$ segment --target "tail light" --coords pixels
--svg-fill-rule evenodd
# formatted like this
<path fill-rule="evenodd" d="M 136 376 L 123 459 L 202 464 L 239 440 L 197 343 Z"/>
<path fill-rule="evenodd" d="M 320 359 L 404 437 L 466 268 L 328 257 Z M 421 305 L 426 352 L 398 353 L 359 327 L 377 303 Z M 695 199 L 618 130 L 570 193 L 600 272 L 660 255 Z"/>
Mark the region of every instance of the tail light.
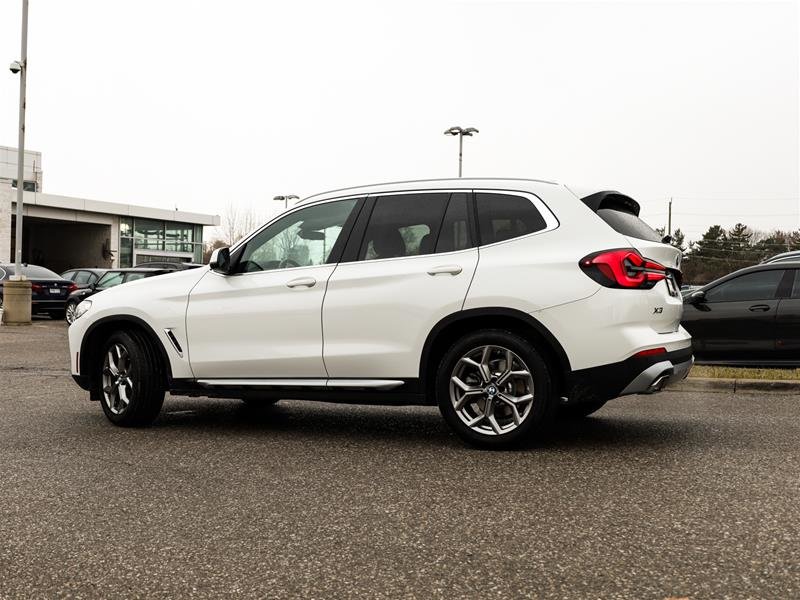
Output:
<path fill-rule="evenodd" d="M 579 264 L 582 270 L 591 278 L 598 283 L 606 287 L 633 289 L 649 289 L 655 286 L 657 282 L 667 278 L 667 270 L 663 265 L 645 258 L 634 249 L 627 249 L 615 249 L 593 253 L 581 259 Z"/>
<path fill-rule="evenodd" d="M 70 283 L 67 289 L 67 293 L 69 294 L 73 292 L 78 289 L 78 286 L 74 283 Z"/>
<path fill-rule="evenodd" d="M 32 293 L 37 294 L 39 294 L 43 292 L 43 287 L 41 284 L 33 283 L 31 285 L 31 289 Z"/>

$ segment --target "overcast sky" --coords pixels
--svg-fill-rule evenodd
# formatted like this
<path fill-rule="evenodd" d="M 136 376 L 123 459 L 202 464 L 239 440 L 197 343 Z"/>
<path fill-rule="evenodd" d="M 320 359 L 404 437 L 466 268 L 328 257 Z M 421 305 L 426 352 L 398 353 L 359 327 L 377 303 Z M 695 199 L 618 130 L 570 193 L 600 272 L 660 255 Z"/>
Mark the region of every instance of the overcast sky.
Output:
<path fill-rule="evenodd" d="M 481 134 L 465 141 L 465 175 L 530 177 L 623 191 L 641 201 L 643 217 L 654 226 L 665 225 L 667 197 L 675 196 L 673 223 L 696 239 L 712 222 L 729 226 L 739 220 L 758 228 L 797 228 L 800 223 L 798 171 L 798 8 L 796 2 L 434 2 L 285 2 L 170 0 L 30 0 L 27 148 L 42 151 L 45 192 L 220 214 L 228 201 L 255 207 L 265 216 L 276 211 L 273 195 L 291 193 L 303 196 L 332 188 L 391 180 L 454 176 L 457 168 L 457 141 L 441 134 L 449 125 L 477 126 Z M 18 79 L 4 68 L 0 76 L 0 145 L 16 145 Z M 0 54 L 5 64 L 19 56 L 20 0 L 0 1 Z"/>

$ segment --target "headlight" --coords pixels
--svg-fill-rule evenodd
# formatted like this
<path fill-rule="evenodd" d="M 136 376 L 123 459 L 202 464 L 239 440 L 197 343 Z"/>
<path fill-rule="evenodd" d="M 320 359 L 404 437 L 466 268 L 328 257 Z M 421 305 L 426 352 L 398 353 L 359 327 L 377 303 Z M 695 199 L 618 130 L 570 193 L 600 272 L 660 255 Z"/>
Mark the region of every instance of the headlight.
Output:
<path fill-rule="evenodd" d="M 79 303 L 75 311 L 74 318 L 76 320 L 82 316 L 91 308 L 92 304 L 91 300 L 87 299 Z"/>

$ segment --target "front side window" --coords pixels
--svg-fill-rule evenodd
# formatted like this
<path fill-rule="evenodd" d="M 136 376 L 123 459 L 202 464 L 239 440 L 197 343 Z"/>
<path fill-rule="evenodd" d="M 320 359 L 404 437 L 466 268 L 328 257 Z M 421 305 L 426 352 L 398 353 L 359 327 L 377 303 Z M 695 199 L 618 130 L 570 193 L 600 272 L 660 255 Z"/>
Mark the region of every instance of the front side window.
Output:
<path fill-rule="evenodd" d="M 377 198 L 364 237 L 359 254 L 359 260 L 370 260 L 432 254 L 450 195 L 450 193 L 420 193 L 383 196 Z"/>
<path fill-rule="evenodd" d="M 106 288 L 113 287 L 122 283 L 124 276 L 123 272 L 115 271 L 105 273 L 98 282 L 97 287 L 105 289 Z"/>
<path fill-rule="evenodd" d="M 785 272 L 780 269 L 773 269 L 745 274 L 723 283 L 708 290 L 705 295 L 707 302 L 725 302 L 766 300 L 775 299 L 778 286 Z"/>
<path fill-rule="evenodd" d="M 489 244 L 507 240 L 539 231 L 546 228 L 546 222 L 538 210 L 529 199 L 514 195 L 477 192 L 475 196 L 481 244 Z"/>
<path fill-rule="evenodd" d="M 237 266 L 237 272 L 254 272 L 325 264 L 349 216 L 357 202 L 357 198 L 321 204 L 295 211 L 264 229 L 247 242 Z"/>

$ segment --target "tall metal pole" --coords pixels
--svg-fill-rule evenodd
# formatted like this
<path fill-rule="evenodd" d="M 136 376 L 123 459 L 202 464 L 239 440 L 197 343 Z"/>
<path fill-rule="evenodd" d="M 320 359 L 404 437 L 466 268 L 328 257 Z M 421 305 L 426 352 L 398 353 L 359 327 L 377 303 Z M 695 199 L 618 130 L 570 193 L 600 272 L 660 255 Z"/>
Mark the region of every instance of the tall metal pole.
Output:
<path fill-rule="evenodd" d="M 14 278 L 20 280 L 24 279 L 22 272 L 22 241 L 23 219 L 24 175 L 24 152 L 25 130 L 26 86 L 27 62 L 28 1 L 28 0 L 22 0 L 22 19 L 20 71 L 19 127 L 18 148 L 18 155 L 16 219 L 15 254 L 15 273 Z"/>
<path fill-rule="evenodd" d="M 458 177 L 461 178 L 462 176 L 462 167 L 463 145 L 463 132 L 459 132 L 459 160 Z"/>
<path fill-rule="evenodd" d="M 668 227 L 667 236 L 671 236 L 672 232 L 672 228 L 671 224 L 672 218 L 672 196 L 669 201 L 668 210 Z"/>

